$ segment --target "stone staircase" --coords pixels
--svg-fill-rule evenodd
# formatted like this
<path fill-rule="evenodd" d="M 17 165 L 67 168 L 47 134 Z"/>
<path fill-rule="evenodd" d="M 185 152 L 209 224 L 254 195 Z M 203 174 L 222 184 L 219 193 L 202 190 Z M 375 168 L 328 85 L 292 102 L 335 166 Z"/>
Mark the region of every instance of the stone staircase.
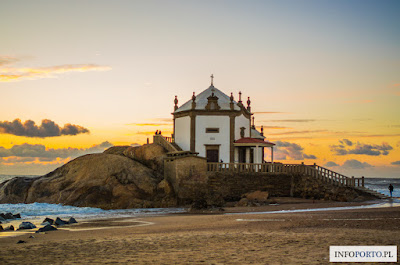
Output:
<path fill-rule="evenodd" d="M 353 187 L 356 189 L 362 191 L 371 195 L 380 199 L 389 199 L 390 197 L 384 194 L 378 192 L 374 190 L 369 189 L 365 187 L 360 186 L 358 187 Z"/>
<path fill-rule="evenodd" d="M 184 151 L 180 148 L 182 147 L 178 147 L 180 146 L 174 142 L 171 142 L 171 145 L 174 146 L 177 151 Z"/>
<path fill-rule="evenodd" d="M 174 141 L 172 137 L 165 137 L 162 135 L 154 135 L 153 138 L 153 143 L 155 143 L 162 146 L 169 152 L 181 152 L 182 150 Z"/>

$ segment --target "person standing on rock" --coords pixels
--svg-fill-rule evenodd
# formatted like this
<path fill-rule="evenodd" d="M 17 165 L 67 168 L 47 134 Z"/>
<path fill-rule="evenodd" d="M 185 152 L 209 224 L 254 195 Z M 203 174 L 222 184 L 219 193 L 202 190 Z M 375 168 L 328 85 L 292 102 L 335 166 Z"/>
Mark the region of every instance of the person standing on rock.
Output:
<path fill-rule="evenodd" d="M 392 197 L 392 195 L 394 188 L 391 183 L 388 188 L 390 192 L 390 197 Z"/>

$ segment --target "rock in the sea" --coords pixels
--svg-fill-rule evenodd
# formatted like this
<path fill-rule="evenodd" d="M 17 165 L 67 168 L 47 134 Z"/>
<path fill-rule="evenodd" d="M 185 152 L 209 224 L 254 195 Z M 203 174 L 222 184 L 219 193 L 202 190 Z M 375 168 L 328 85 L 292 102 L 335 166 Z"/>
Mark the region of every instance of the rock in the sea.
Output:
<path fill-rule="evenodd" d="M 5 219 L 16 219 L 12 213 L 6 213 L 4 216 Z"/>
<path fill-rule="evenodd" d="M 60 226 L 64 225 L 69 224 L 68 222 L 63 220 L 58 217 L 57 217 L 54 223 L 55 225 Z"/>
<path fill-rule="evenodd" d="M 157 189 L 157 185 L 160 180 L 159 176 L 155 175 L 153 170 L 144 165 L 125 156 L 104 153 L 81 156 L 71 161 L 63 166 L 44 176 L 36 178 L 15 178 L 7 181 L 0 184 L 0 203 L 31 203 L 35 202 L 46 203 L 60 203 L 68 205 L 87 207 L 96 207 L 106 209 L 133 208 L 154 207 L 153 198 L 157 204 L 158 198 L 155 198 Z M 158 146 L 154 148 L 158 150 Z"/>
<path fill-rule="evenodd" d="M 51 225 L 47 225 L 43 227 L 38 229 L 35 233 L 45 232 L 49 231 L 53 231 L 58 230 L 57 228 Z"/>
<path fill-rule="evenodd" d="M 20 213 L 16 213 L 18 214 L 13 214 L 13 217 L 17 219 L 21 219 L 21 217 Z"/>
<path fill-rule="evenodd" d="M 45 222 L 46 224 L 46 222 L 51 225 L 55 224 L 54 223 L 54 220 L 50 218 L 47 218 L 47 217 L 43 220 L 42 224 L 43 226 Z"/>
<path fill-rule="evenodd" d="M 28 229 L 33 229 L 37 227 L 33 224 L 34 223 L 29 222 L 22 222 L 19 226 L 19 230 Z"/>
<path fill-rule="evenodd" d="M 68 224 L 78 223 L 75 218 L 71 217 L 70 219 L 69 217 Z"/>

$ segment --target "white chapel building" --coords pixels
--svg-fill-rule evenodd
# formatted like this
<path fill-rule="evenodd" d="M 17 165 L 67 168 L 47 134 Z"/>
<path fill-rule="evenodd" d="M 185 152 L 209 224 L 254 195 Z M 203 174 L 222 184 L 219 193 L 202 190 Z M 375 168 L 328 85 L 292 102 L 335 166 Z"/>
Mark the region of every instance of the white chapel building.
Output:
<path fill-rule="evenodd" d="M 271 162 L 273 162 L 273 148 L 274 144 L 266 141 L 263 135 L 263 127 L 259 133 L 255 127 L 250 105 L 250 98 L 248 98 L 246 108 L 243 104 L 241 97 L 241 92 L 239 92 L 239 101 L 235 101 L 232 92 L 229 96 L 213 86 L 213 75 L 211 75 L 211 86 L 196 96 L 194 92 L 192 98 L 179 107 L 177 96 L 175 96 L 175 105 L 173 115 L 173 138 L 175 143 L 184 151 L 190 151 L 202 157 L 206 157 L 208 162 L 239 163 L 264 163 L 264 148 L 267 147 L 271 148 Z"/>

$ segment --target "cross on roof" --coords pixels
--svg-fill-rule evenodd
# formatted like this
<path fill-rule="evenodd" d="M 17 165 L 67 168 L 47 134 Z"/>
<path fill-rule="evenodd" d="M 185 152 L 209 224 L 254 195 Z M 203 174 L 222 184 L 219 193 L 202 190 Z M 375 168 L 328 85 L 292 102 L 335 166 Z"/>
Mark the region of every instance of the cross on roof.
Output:
<path fill-rule="evenodd" d="M 209 77 L 211 77 L 211 86 L 213 86 L 213 81 L 214 77 L 213 74 Z"/>

